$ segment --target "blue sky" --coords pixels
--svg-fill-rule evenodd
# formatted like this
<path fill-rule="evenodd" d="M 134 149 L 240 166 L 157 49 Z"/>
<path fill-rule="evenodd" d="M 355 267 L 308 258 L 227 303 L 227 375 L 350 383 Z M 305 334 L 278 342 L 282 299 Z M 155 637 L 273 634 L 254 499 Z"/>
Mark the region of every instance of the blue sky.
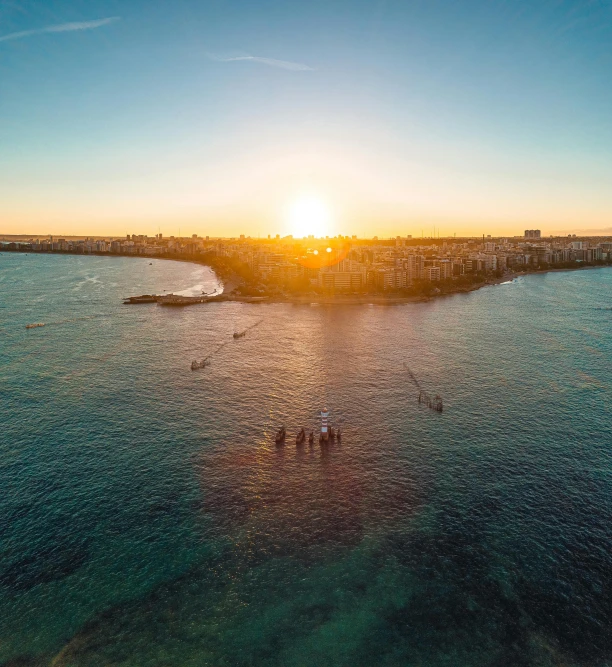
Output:
<path fill-rule="evenodd" d="M 333 211 L 333 232 L 367 234 L 417 233 L 434 225 L 444 233 L 518 233 L 535 225 L 546 231 L 612 228 L 612 2 L 464 1 L 210 1 L 134 2 L 63 0 L 19 3 L 0 0 L 0 232 L 120 234 L 128 231 L 169 233 L 252 234 L 288 231 L 284 214 L 291 200 L 306 194 L 320 198 Z"/>

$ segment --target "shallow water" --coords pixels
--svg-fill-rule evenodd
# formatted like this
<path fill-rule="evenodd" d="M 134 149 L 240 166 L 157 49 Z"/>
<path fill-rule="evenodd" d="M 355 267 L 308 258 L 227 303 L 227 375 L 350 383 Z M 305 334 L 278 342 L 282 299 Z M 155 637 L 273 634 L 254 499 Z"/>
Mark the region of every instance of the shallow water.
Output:
<path fill-rule="evenodd" d="M 76 665 L 345 666 L 400 665 L 607 665 L 612 658 L 612 470 L 611 437 L 612 269 L 537 275 L 432 302 L 391 307 L 218 303 L 180 309 L 121 305 L 122 295 L 215 288 L 215 278 L 207 269 L 185 263 L 119 258 L 2 254 L 0 265 L 0 662 L 29 657 L 33 664 Z M 344 436 L 330 448 L 296 448 L 293 438 L 299 427 L 317 428 L 317 412 L 326 404 Z M 444 397 L 442 415 L 419 405 L 405 362 L 428 392 Z M 192 373 L 189 363 L 216 350 L 210 367 Z M 272 436 L 282 423 L 290 433 L 284 449 L 275 447 Z M 236 342 L 231 336 L 262 319 L 262 323 Z M 46 327 L 25 330 L 30 322 L 46 322 Z"/>

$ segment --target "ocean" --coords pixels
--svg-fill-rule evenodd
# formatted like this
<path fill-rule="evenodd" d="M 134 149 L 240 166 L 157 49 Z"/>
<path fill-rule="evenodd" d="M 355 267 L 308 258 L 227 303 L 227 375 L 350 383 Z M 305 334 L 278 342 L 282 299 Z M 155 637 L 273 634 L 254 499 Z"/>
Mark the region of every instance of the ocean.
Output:
<path fill-rule="evenodd" d="M 612 664 L 612 268 L 531 275 L 469 293 L 398 306 L 332 306 L 225 302 L 180 308 L 123 305 L 120 297 L 144 293 L 213 291 L 219 284 L 209 268 L 181 262 L 132 258 L 0 253 L 0 665 L 257 667 L 490 666 L 554 665 L 600 667 Z M 324 406 L 343 439 L 328 446 L 295 447 L 297 429 L 317 430 Z M 443 413 L 426 408 L 407 368 L 426 393 L 443 397 Z M 273 436 L 282 424 L 289 431 L 285 447 L 276 447 Z M 211 366 L 191 372 L 190 363 L 211 354 Z M 236 341 L 232 334 L 261 322 Z"/>

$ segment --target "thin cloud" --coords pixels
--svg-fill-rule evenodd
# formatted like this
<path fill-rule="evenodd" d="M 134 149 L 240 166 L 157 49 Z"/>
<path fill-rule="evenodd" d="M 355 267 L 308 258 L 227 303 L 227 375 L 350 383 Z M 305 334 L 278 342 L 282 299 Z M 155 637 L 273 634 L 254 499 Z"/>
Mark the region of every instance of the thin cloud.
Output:
<path fill-rule="evenodd" d="M 264 64 L 270 66 L 295 71 L 313 71 L 315 69 L 305 64 L 262 57 L 249 55 L 244 55 L 228 57 L 210 54 L 211 59 L 220 62 L 251 61 Z"/>
<path fill-rule="evenodd" d="M 12 33 L 0 37 L 0 42 L 24 38 L 40 34 L 70 32 L 75 31 L 90 30 L 105 26 L 120 20 L 120 17 L 110 17 L 91 21 L 67 23 L 43 28 Z"/>

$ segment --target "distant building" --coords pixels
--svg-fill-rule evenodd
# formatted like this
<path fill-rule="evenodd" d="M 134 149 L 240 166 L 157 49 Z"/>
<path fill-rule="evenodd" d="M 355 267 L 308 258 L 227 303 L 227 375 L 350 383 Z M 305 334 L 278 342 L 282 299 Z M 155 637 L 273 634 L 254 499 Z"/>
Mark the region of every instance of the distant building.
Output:
<path fill-rule="evenodd" d="M 426 281 L 440 281 L 440 268 L 441 267 L 437 266 L 424 267 L 424 277 Z"/>
<path fill-rule="evenodd" d="M 524 234 L 525 238 L 536 239 L 540 239 L 541 237 L 541 231 L 536 229 L 534 230 L 525 230 Z"/>
<path fill-rule="evenodd" d="M 453 266 L 451 260 L 435 260 L 433 268 L 439 268 L 439 278 L 436 279 L 444 280 L 452 277 L 453 273 Z M 431 278 L 430 276 L 430 280 L 434 280 L 437 278 Z"/>
<path fill-rule="evenodd" d="M 319 284 L 323 289 L 338 291 L 346 291 L 350 290 L 355 291 L 361 290 L 365 285 L 365 272 L 354 271 L 354 272 L 345 271 L 339 272 L 321 271 L 319 275 Z"/>

